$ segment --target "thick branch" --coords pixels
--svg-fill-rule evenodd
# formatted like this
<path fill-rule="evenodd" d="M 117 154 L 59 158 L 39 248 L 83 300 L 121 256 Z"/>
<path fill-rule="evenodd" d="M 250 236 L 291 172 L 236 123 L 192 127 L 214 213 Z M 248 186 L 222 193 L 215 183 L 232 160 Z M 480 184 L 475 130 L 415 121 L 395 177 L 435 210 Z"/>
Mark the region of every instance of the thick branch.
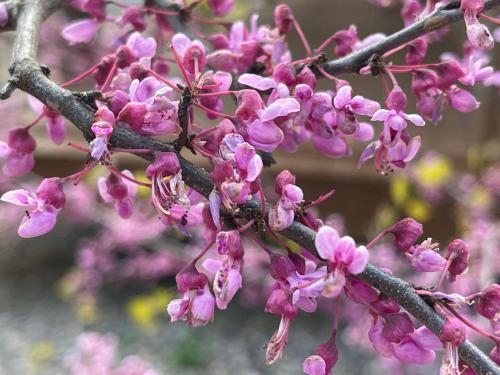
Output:
<path fill-rule="evenodd" d="M 353 72 L 359 72 L 360 69 L 368 65 L 370 58 L 374 55 L 381 55 L 393 49 L 401 46 L 431 32 L 442 28 L 463 19 L 463 13 L 456 7 L 446 7 L 438 9 L 421 20 L 389 36 L 380 42 L 351 54 L 345 57 L 330 61 L 322 65 L 323 69 L 330 74 L 335 74 Z M 484 9 L 488 10 L 500 5 L 500 0 L 486 0 Z"/>
<path fill-rule="evenodd" d="M 36 52 L 36 35 L 43 16 L 32 14 L 36 11 L 44 12 L 44 4 L 52 3 L 52 0 L 35 0 L 29 5 L 22 9 L 18 25 L 19 34 L 16 43 L 14 64 L 11 73 L 16 77 L 15 86 L 34 96 L 53 109 L 59 112 L 74 124 L 83 134 L 89 142 L 94 136 L 90 130 L 94 113 L 93 109 L 84 104 L 70 92 L 60 87 L 47 78 L 42 69 L 34 60 Z M 387 274 L 370 264 L 358 277 L 392 298 L 435 333 L 439 334 L 443 324 L 442 319 L 414 291 L 413 287 L 401 280 Z M 147 148 L 160 151 L 174 151 L 173 146 L 137 134 L 121 127 L 116 127 L 110 139 L 110 145 L 122 148 Z M 480 375 L 493 375 L 500 374 L 498 367 L 474 345 L 467 341 L 460 348 L 460 357 Z M 179 156 L 184 180 L 190 186 L 207 197 L 214 188 L 208 172 Z M 316 254 L 314 242 L 316 232 L 295 221 L 288 229 L 281 233 Z M 351 58 L 350 64 L 332 63 L 334 72 L 345 71 L 353 71 L 364 62 L 368 52 L 358 53 L 357 58 Z M 260 204 L 252 199 L 245 206 L 251 210 L 242 209 L 240 215 L 250 220 L 253 211 L 260 208 Z M 488 5 L 499 4 L 500 0 L 489 0 Z M 24 37 L 29 42 L 26 47 L 21 46 Z M 152 160 L 152 154 L 142 156 L 148 160 Z M 404 43 L 409 40 L 405 37 L 400 40 Z M 38 26 L 32 27 L 26 23 L 33 23 Z M 392 49 L 391 44 L 383 48 Z M 347 65 L 354 66 L 348 70 Z M 29 31 L 33 35 L 25 35 Z"/>

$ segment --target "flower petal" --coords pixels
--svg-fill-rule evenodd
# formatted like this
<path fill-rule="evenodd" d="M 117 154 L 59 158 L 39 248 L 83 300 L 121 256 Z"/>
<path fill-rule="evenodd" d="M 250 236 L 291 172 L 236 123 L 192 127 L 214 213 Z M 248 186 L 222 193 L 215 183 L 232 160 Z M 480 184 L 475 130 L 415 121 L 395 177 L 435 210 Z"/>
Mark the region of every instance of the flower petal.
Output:
<path fill-rule="evenodd" d="M 3 194 L 0 200 L 6 202 L 14 204 L 18 206 L 35 206 L 36 204 L 34 194 L 26 190 L 22 189 L 17 189 L 15 190 L 9 191 Z"/>
<path fill-rule="evenodd" d="M 352 274 L 356 274 L 360 273 L 365 269 L 368 262 L 369 257 L 369 253 L 365 246 L 361 246 L 356 249 L 356 251 L 354 257 L 352 261 L 347 267 L 348 271 Z"/>
<path fill-rule="evenodd" d="M 278 85 L 276 83 L 273 79 L 266 77 L 262 77 L 258 75 L 245 73 L 247 74 L 242 74 L 238 80 L 239 83 L 243 84 L 256 89 L 264 91 L 274 88 Z"/>
<path fill-rule="evenodd" d="M 324 226 L 319 229 L 315 238 L 315 245 L 319 255 L 325 260 L 329 260 L 333 258 L 333 251 L 337 242 L 339 238 L 338 232 L 333 228 L 329 226 Z"/>
<path fill-rule="evenodd" d="M 51 231 L 54 227 L 56 223 L 57 212 L 43 211 L 37 210 L 24 217 L 19 227 L 18 232 L 19 236 L 26 238 L 31 238 L 43 235 Z"/>

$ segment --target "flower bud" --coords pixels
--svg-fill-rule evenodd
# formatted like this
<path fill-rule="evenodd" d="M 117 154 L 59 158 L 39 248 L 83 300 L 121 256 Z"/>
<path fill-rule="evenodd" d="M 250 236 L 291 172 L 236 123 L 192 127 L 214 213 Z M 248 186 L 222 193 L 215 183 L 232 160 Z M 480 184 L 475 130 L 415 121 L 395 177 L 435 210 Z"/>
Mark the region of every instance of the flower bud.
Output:
<path fill-rule="evenodd" d="M 448 93 L 447 97 L 450 104 L 454 109 L 460 112 L 465 113 L 473 112 L 479 107 L 480 103 L 476 99 L 471 93 L 467 91 L 457 87 L 453 87 Z"/>
<path fill-rule="evenodd" d="M 286 34 L 290 32 L 293 24 L 293 17 L 292 12 L 289 6 L 285 4 L 280 4 L 275 7 L 274 13 L 274 22 L 280 33 L 282 35 Z"/>
<path fill-rule="evenodd" d="M 405 60 L 407 64 L 412 65 L 416 65 L 421 64 L 426 54 L 427 50 L 427 42 L 425 38 L 419 38 L 408 44 L 408 51 L 405 56 Z"/>
<path fill-rule="evenodd" d="M 198 72 L 203 71 L 206 65 L 206 59 L 205 50 L 202 44 L 196 41 L 194 41 L 191 46 L 186 49 L 182 62 L 183 65 L 190 74 L 196 74 L 196 63 L 198 68 Z"/>
<path fill-rule="evenodd" d="M 116 58 L 112 55 L 106 55 L 100 62 L 97 67 L 92 73 L 97 84 L 99 85 L 103 85 L 109 75 Z"/>
<path fill-rule="evenodd" d="M 439 339 L 444 342 L 450 342 L 455 345 L 459 345 L 465 341 L 466 336 L 465 327 L 463 323 L 457 318 L 453 317 L 447 317 L 444 324 L 440 336 L 439 334 Z"/>
<path fill-rule="evenodd" d="M 395 246 L 402 251 L 407 251 L 416 241 L 423 233 L 423 225 L 411 218 L 405 218 L 398 222 L 388 229 L 388 232 L 393 234 L 395 238 L 394 241 Z"/>
<path fill-rule="evenodd" d="M 477 22 L 473 22 L 467 26 L 466 33 L 467 31 L 467 36 L 472 45 L 479 49 L 484 50 L 491 50 L 494 46 L 494 40 L 488 28 L 484 24 Z"/>
<path fill-rule="evenodd" d="M 179 161 L 176 154 L 172 152 L 155 152 L 155 161 L 148 166 L 146 170 L 146 175 L 149 179 L 153 179 L 155 175 L 168 176 L 172 176 L 176 174 L 180 171 L 180 166 Z"/>
<path fill-rule="evenodd" d="M 279 288 L 273 290 L 270 295 L 266 303 L 265 312 L 278 315 L 282 315 L 290 319 L 294 319 L 297 313 L 297 307 L 294 306 L 291 300 L 290 295 L 284 290 Z"/>
<path fill-rule="evenodd" d="M 126 198 L 128 194 L 128 189 L 126 185 L 119 176 L 114 173 L 110 173 L 106 181 L 107 192 L 116 200 L 122 200 Z"/>
<path fill-rule="evenodd" d="M 136 57 L 133 51 L 128 47 L 125 45 L 121 45 L 118 49 L 116 53 L 116 58 L 117 66 L 122 69 L 129 67 L 136 59 Z"/>
<path fill-rule="evenodd" d="M 476 306 L 476 311 L 480 314 L 488 319 L 492 320 L 498 315 L 500 315 L 500 284 L 492 284 L 485 289 L 482 293 L 478 299 Z"/>
<path fill-rule="evenodd" d="M 192 264 L 185 269 L 179 272 L 176 276 L 176 281 L 178 290 L 180 293 L 184 293 L 190 290 L 202 289 L 210 283 L 206 275 L 197 271 Z"/>
<path fill-rule="evenodd" d="M 457 80 L 465 75 L 464 71 L 458 62 L 451 60 L 447 61 L 439 64 L 436 68 L 438 75 L 439 79 L 438 80 L 438 87 L 442 90 L 446 90 L 457 81 Z"/>
<path fill-rule="evenodd" d="M 271 266 L 270 273 L 273 278 L 277 280 L 283 280 L 289 277 L 292 273 L 296 271 L 294 263 L 287 256 L 272 254 L 271 257 Z"/>
<path fill-rule="evenodd" d="M 297 74 L 296 79 L 296 83 L 299 84 L 304 84 L 308 86 L 312 89 L 315 89 L 317 82 L 316 76 L 314 74 L 308 67 L 305 67 Z M 297 91 L 297 87 L 296 85 L 295 91 Z"/>
<path fill-rule="evenodd" d="M 281 196 L 283 194 L 283 190 L 286 185 L 291 184 L 295 185 L 295 177 L 291 172 L 287 170 L 282 170 L 277 176 L 275 182 L 275 192 Z"/>
<path fill-rule="evenodd" d="M 287 63 L 280 63 L 274 67 L 273 73 L 273 77 L 274 81 L 283 83 L 288 86 L 293 86 L 295 83 L 295 71 L 292 65 Z"/>
<path fill-rule="evenodd" d="M 407 101 L 406 96 L 403 91 L 399 86 L 395 86 L 389 94 L 386 100 L 386 104 L 387 108 L 397 111 L 401 111 L 402 110 L 406 107 L 407 103 Z"/>
<path fill-rule="evenodd" d="M 30 154 L 34 152 L 36 148 L 36 141 L 29 133 L 29 129 L 23 128 L 17 128 L 9 131 L 8 136 L 7 143 L 10 148 L 14 149 L 17 153 L 22 154 Z"/>
<path fill-rule="evenodd" d="M 130 65 L 129 71 L 129 75 L 132 80 L 137 79 L 142 80 L 149 76 L 149 73 L 145 67 L 140 63 L 135 62 Z"/>
<path fill-rule="evenodd" d="M 449 267 L 448 272 L 453 276 L 461 275 L 466 271 L 468 266 L 469 252 L 467 244 L 461 239 L 457 239 L 449 243 L 445 257 L 447 259 L 452 259 Z"/>

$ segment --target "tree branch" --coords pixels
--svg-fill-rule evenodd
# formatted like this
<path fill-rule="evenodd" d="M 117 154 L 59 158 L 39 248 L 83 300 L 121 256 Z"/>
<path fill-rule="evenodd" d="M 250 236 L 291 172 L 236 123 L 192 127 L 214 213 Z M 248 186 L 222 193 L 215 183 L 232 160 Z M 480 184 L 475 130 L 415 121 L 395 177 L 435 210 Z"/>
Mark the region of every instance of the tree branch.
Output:
<path fill-rule="evenodd" d="M 21 9 L 18 21 L 18 33 L 16 39 L 11 70 L 12 77 L 17 78 L 11 83 L 16 87 L 34 96 L 54 110 L 60 113 L 77 127 L 89 142 L 94 138 L 91 129 L 94 110 L 82 102 L 69 91 L 60 87 L 50 80 L 35 60 L 38 29 L 46 14 L 47 5 L 57 3 L 55 0 L 32 0 Z M 425 303 L 414 291 L 413 287 L 402 280 L 391 276 L 372 265 L 368 265 L 364 272 L 356 276 L 395 300 L 411 314 L 438 335 L 443 327 L 443 321 L 432 308 Z M 423 35 L 419 28 L 429 21 L 422 20 L 419 26 L 412 26 L 388 38 L 383 42 L 345 58 L 333 61 L 328 69 L 330 73 L 356 71 L 366 63 L 366 58 L 374 53 L 382 53 L 395 47 L 395 38 L 401 43 L 405 43 L 412 38 Z M 122 127 L 116 127 L 110 139 L 110 144 L 115 147 L 136 149 L 143 148 L 160 151 L 175 151 L 173 146 L 135 133 Z M 460 346 L 460 357 L 480 375 L 495 375 L 500 373 L 499 369 L 489 358 L 470 342 L 467 341 Z M 207 198 L 214 187 L 207 171 L 191 163 L 179 155 L 183 177 L 186 183 Z M 294 222 L 291 226 L 281 233 L 310 251 L 316 253 L 314 242 L 316 232 L 298 222 Z M 245 204 L 239 215 L 251 220 L 251 213 L 260 208 L 260 202 L 252 200 Z M 448 23 L 442 23 L 440 27 L 459 18 L 456 10 L 449 11 L 438 11 L 438 15 L 431 16 L 445 17 Z M 500 4 L 500 0 L 489 0 L 487 3 L 489 7 Z M 152 154 L 140 155 L 147 160 L 153 160 Z M 427 32 L 434 30 L 427 24 Z"/>
<path fill-rule="evenodd" d="M 374 55 L 381 55 L 393 49 L 401 46 L 424 35 L 442 28 L 463 19 L 463 13 L 456 7 L 444 7 L 436 10 L 421 20 L 397 32 L 392 34 L 385 39 L 373 45 L 360 50 L 342 58 L 336 59 L 321 65 L 326 72 L 333 75 L 335 74 L 353 72 L 357 73 L 362 68 L 368 65 L 370 58 Z M 486 0 L 484 10 L 488 10 L 500 5 L 500 0 Z"/>

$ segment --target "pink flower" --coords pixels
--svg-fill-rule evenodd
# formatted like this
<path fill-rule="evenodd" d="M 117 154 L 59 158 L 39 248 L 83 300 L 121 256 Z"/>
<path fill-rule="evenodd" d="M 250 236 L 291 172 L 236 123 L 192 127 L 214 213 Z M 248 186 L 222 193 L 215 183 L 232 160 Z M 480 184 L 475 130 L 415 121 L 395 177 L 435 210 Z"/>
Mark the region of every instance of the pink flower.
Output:
<path fill-rule="evenodd" d="M 137 192 L 137 185 L 133 182 L 123 178 L 114 173 L 110 173 L 107 178 L 103 177 L 98 179 L 98 189 L 102 199 L 107 203 L 113 203 L 116 210 L 120 217 L 125 218 L 129 218 L 133 212 L 133 200 Z M 128 170 L 124 170 L 122 173 L 131 178 L 135 176 Z"/>
<path fill-rule="evenodd" d="M 198 272 L 192 264 L 185 269 L 177 274 L 176 278 L 178 290 L 182 294 L 182 298 L 172 300 L 168 305 L 167 310 L 172 322 L 180 320 L 186 321 L 189 326 L 196 327 L 203 326 L 212 321 L 214 317 L 215 299 L 209 290 L 207 277 L 203 274 Z"/>
<path fill-rule="evenodd" d="M 386 105 L 388 109 L 382 109 L 378 110 L 373 114 L 372 121 L 384 121 L 383 142 L 385 146 L 390 146 L 399 139 L 401 133 L 407 126 L 407 120 L 418 126 L 424 126 L 425 123 L 421 116 L 414 114 L 406 114 L 403 110 L 406 106 L 406 96 L 399 86 L 395 86 L 389 95 L 386 101 Z M 395 137 L 391 133 L 391 129 L 396 132 Z"/>
<path fill-rule="evenodd" d="M 310 375 L 323 375 L 327 374 L 326 369 L 326 364 L 324 360 L 321 356 L 317 355 L 311 355 L 304 360 L 303 365 L 303 370 L 305 374 Z"/>
<path fill-rule="evenodd" d="M 437 249 L 438 244 L 432 244 L 432 240 L 429 238 L 417 246 L 412 247 L 406 254 L 410 261 L 412 266 L 416 271 L 421 272 L 434 272 L 441 271 L 444 267 L 447 261 L 438 253 L 439 249 Z"/>
<path fill-rule="evenodd" d="M 23 189 L 14 190 L 4 193 L 0 199 L 2 201 L 14 204 L 25 208 L 26 214 L 23 218 L 18 230 L 19 237 L 30 238 L 43 235 L 51 231 L 55 227 L 57 215 L 64 205 L 66 200 L 62 187 L 62 181 L 58 178 L 47 178 L 42 181 L 37 189 L 36 194 Z"/>
<path fill-rule="evenodd" d="M 4 3 L 1 3 L 0 6 L 0 27 L 2 27 L 6 26 L 9 20 L 9 15 L 6 7 Z"/>
<path fill-rule="evenodd" d="M 340 238 L 337 232 L 334 228 L 328 226 L 324 226 L 319 229 L 315 239 L 315 243 L 317 251 L 320 257 L 329 261 L 333 269 L 333 271 L 325 282 L 323 293 L 326 297 L 335 297 L 339 295 L 345 285 L 345 273 L 356 274 L 361 273 L 367 265 L 369 256 L 368 251 L 364 246 L 357 247 L 354 241 L 351 237 L 347 236 Z"/>
<path fill-rule="evenodd" d="M 181 33 L 176 33 L 172 38 L 171 42 L 173 47 L 180 58 L 183 66 L 190 74 L 194 75 L 198 73 L 203 71 L 205 67 L 207 62 L 206 58 L 204 45 L 198 40 L 191 41 L 187 36 Z"/>
<path fill-rule="evenodd" d="M 288 176 L 291 175 L 289 171 L 285 170 L 280 173 L 276 178 L 276 185 L 279 189 L 280 198 L 276 205 L 272 207 L 269 213 L 269 223 L 272 229 L 276 231 L 281 231 L 289 227 L 293 223 L 295 210 L 299 209 L 299 205 L 303 200 L 303 193 L 300 188 L 292 183 L 283 184 L 282 180 Z M 294 176 L 292 176 L 291 180 L 295 180 Z"/>
<path fill-rule="evenodd" d="M 60 145 L 64 141 L 65 135 L 65 127 L 64 118 L 57 112 L 53 111 L 42 103 L 32 96 L 29 96 L 28 100 L 30 105 L 37 115 L 41 115 L 43 113 L 47 120 L 46 125 L 47 132 L 50 138 L 56 145 Z"/>
<path fill-rule="evenodd" d="M 103 106 L 98 109 L 94 115 L 93 123 L 91 129 L 95 136 L 94 140 L 90 144 L 90 152 L 92 157 L 99 160 L 107 153 L 107 144 L 110 137 L 113 131 L 113 128 L 115 124 L 115 117 L 113 113 L 107 107 Z"/>
<path fill-rule="evenodd" d="M 358 129 L 359 125 L 355 115 L 373 116 L 380 108 L 379 103 L 365 98 L 359 95 L 352 97 L 352 87 L 348 85 L 345 85 L 339 88 L 333 100 L 334 106 L 337 112 L 336 122 L 339 130 L 345 134 L 353 134 Z"/>
<path fill-rule="evenodd" d="M 62 31 L 62 37 L 71 45 L 82 43 L 88 43 L 95 37 L 97 30 L 98 24 L 96 20 L 92 19 L 85 19 L 76 21 L 66 26 Z"/>
<path fill-rule="evenodd" d="M 492 36 L 487 27 L 479 22 L 477 19 L 477 15 L 482 12 L 484 5 L 484 0 L 465 0 L 460 2 L 460 8 L 464 14 L 464 19 L 467 27 L 466 30 L 468 38 L 472 45 L 479 49 L 488 50 L 492 49 L 494 46 L 494 41 Z"/>
<path fill-rule="evenodd" d="M 403 251 L 407 251 L 411 246 L 415 244 L 416 240 L 423 234 L 423 228 L 422 224 L 418 222 L 411 218 L 406 218 L 399 221 L 388 229 L 387 232 L 394 235 L 394 243 L 399 250 Z"/>
<path fill-rule="evenodd" d="M 29 133 L 29 129 L 25 128 L 17 128 L 9 131 L 7 142 L 0 142 L 0 158 L 4 158 L 5 160 L 2 170 L 5 175 L 11 177 L 16 177 L 21 176 L 31 171 L 34 166 L 35 162 L 33 155 L 36 147 L 36 141 Z"/>

